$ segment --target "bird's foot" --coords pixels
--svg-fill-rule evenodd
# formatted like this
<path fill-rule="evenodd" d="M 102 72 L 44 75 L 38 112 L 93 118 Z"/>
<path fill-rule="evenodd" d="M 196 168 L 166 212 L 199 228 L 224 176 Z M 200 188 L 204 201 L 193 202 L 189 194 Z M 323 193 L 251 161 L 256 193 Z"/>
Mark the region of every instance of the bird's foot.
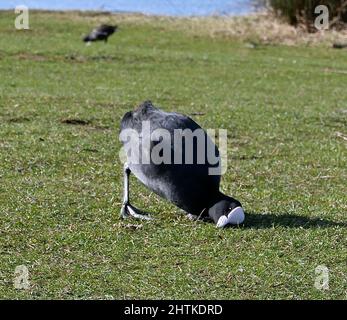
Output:
<path fill-rule="evenodd" d="M 197 221 L 210 222 L 211 220 L 211 218 L 207 216 L 204 216 L 191 214 L 187 213 L 189 214 L 186 214 L 187 219 L 191 220 L 192 221 Z"/>
<path fill-rule="evenodd" d="M 123 204 L 121 208 L 120 214 L 120 218 L 124 219 L 128 218 L 130 214 L 129 213 L 127 207 L 128 206 Z"/>
<path fill-rule="evenodd" d="M 193 221 L 198 220 L 198 216 L 196 215 L 191 214 L 187 214 L 186 216 L 189 220 Z"/>
<path fill-rule="evenodd" d="M 121 218 L 128 218 L 129 216 L 133 217 L 137 219 L 146 220 L 152 220 L 153 218 L 149 216 L 149 213 L 143 211 L 139 209 L 138 209 L 130 204 L 123 204 L 122 209 L 121 207 L 121 212 L 120 214 Z"/>

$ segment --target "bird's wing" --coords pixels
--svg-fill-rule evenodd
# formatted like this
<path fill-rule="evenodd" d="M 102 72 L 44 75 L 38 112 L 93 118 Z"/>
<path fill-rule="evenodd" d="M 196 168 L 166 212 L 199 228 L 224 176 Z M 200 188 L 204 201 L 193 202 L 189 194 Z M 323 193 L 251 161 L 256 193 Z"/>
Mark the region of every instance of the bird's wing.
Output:
<path fill-rule="evenodd" d="M 96 29 L 96 30 L 101 33 L 111 34 L 113 33 L 115 28 L 112 26 L 106 25 L 102 25 L 100 26 Z"/>
<path fill-rule="evenodd" d="M 171 132 L 176 129 L 192 129 L 190 130 L 202 129 L 195 121 L 188 117 L 182 114 L 176 113 L 160 112 L 156 112 L 149 115 L 148 120 L 151 121 L 152 129 L 154 130 L 158 128 L 166 129 Z"/>

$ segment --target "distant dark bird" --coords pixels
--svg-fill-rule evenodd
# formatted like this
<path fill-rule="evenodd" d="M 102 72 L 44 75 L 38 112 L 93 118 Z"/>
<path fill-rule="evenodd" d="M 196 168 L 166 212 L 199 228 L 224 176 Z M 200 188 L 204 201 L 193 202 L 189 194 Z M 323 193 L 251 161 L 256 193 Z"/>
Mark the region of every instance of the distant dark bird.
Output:
<path fill-rule="evenodd" d="M 118 26 L 105 25 L 101 25 L 93 30 L 92 32 L 83 38 L 83 41 L 89 43 L 95 41 L 105 41 L 105 44 L 107 41 L 109 36 L 113 34 L 116 30 L 117 31 Z"/>
<path fill-rule="evenodd" d="M 130 215 L 136 218 L 149 219 L 148 213 L 142 211 L 129 204 L 129 176 L 131 172 L 146 186 L 160 196 L 168 200 L 192 216 L 210 219 L 214 221 L 218 227 L 223 227 L 229 224 L 241 224 L 244 220 L 245 216 L 240 202 L 224 194 L 219 191 L 220 179 L 220 173 L 210 175 L 210 167 L 219 168 L 220 160 L 219 150 L 201 127 L 190 118 L 182 114 L 165 112 L 153 106 L 150 101 L 145 101 L 134 111 L 126 113 L 121 121 L 120 139 L 124 145 L 127 156 L 127 161 L 124 166 L 124 197 L 120 216 L 124 218 Z M 182 139 L 183 145 L 173 143 L 174 135 L 188 128 L 193 132 L 201 132 L 206 142 L 197 149 L 197 142 L 194 138 L 193 148 L 186 149 L 187 140 Z M 134 161 L 137 152 L 152 154 L 160 143 L 164 147 L 169 144 L 169 162 L 158 163 L 151 157 L 145 162 L 142 154 L 139 162 Z M 216 159 L 213 166 L 207 160 L 208 148 L 212 149 Z M 167 131 L 167 138 L 158 138 L 158 142 L 152 136 L 159 130 Z M 184 161 L 186 153 L 194 149 L 190 163 Z M 130 139 L 126 132 L 137 135 L 138 139 Z M 183 162 L 174 161 L 178 155 L 182 155 Z M 145 132 L 144 127 L 145 123 L 150 124 L 150 129 Z M 199 161 L 199 157 L 203 152 L 204 158 Z"/>
<path fill-rule="evenodd" d="M 333 48 L 338 49 L 342 49 L 347 48 L 347 43 L 333 43 Z"/>

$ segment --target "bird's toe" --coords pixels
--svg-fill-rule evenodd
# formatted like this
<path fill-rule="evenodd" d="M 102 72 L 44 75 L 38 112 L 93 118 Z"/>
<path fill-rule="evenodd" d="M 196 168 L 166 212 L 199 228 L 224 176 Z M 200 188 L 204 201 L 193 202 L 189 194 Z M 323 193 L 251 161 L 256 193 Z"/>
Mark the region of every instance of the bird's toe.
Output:
<path fill-rule="evenodd" d="M 124 219 L 129 217 L 129 212 L 127 206 L 128 205 L 123 205 L 120 211 L 120 218 Z"/>

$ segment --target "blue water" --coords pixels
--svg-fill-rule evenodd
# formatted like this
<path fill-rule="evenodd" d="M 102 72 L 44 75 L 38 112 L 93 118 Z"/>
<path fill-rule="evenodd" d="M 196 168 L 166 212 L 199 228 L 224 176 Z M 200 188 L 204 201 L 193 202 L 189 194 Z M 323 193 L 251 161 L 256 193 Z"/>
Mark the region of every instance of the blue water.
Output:
<path fill-rule="evenodd" d="M 68 10 L 97 10 L 110 11 L 133 12 L 138 12 L 146 14 L 168 15 L 177 16 L 193 16 L 216 15 L 240 15 L 248 13 L 252 11 L 251 0 L 72 0 L 74 1 L 66 0 L 0 0 L 0 9 L 12 9 L 18 5 L 25 5 L 30 9 Z"/>

